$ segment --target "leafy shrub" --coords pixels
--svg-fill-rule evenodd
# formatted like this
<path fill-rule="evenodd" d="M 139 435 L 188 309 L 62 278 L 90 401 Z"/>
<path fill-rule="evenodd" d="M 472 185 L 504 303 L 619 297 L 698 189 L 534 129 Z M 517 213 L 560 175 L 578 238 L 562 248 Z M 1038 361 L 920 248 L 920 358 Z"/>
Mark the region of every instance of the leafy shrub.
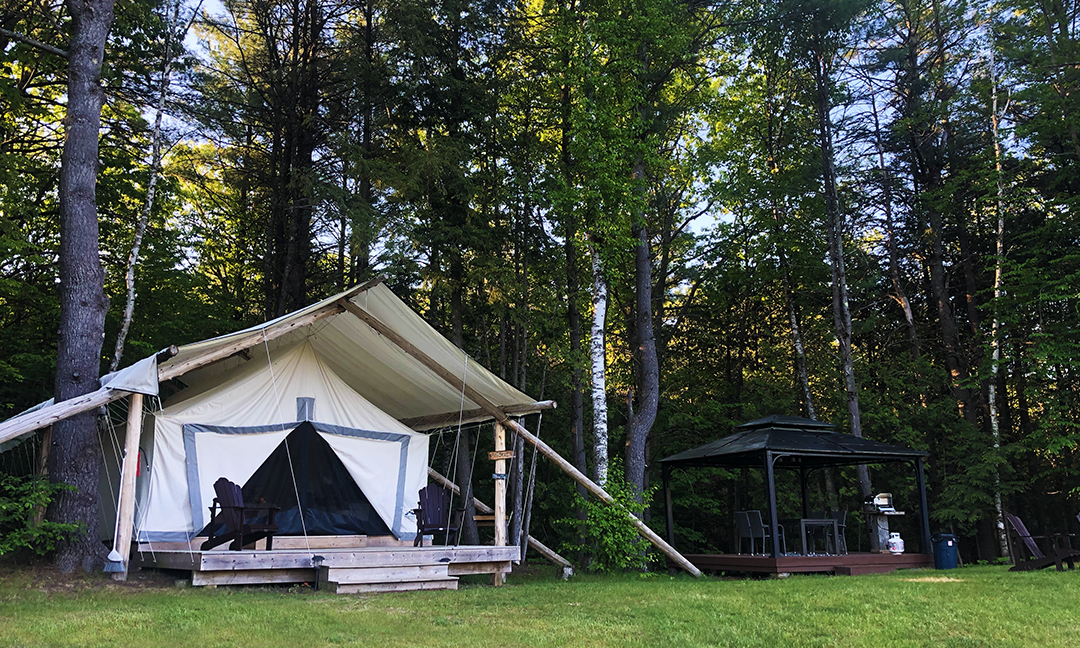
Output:
<path fill-rule="evenodd" d="M 38 555 L 43 555 L 55 549 L 59 542 L 73 537 L 83 532 L 83 525 L 45 521 L 33 525 L 33 519 L 35 512 L 48 506 L 61 491 L 74 489 L 66 484 L 54 484 L 43 478 L 32 476 L 19 477 L 0 473 L 0 555 L 6 555 L 22 550 L 28 550 Z"/>
<path fill-rule="evenodd" d="M 651 546 L 640 537 L 637 530 L 628 517 L 627 512 L 640 516 L 645 506 L 634 499 L 633 491 L 625 481 L 621 466 L 613 461 L 609 468 L 608 479 L 604 488 L 614 499 L 614 503 L 607 503 L 595 498 L 587 499 L 575 496 L 577 506 L 583 506 L 587 514 L 583 535 L 579 535 L 578 528 L 580 521 L 576 518 L 563 518 L 556 522 L 581 542 L 564 543 L 564 549 L 570 552 L 583 552 L 593 558 L 586 569 L 591 571 L 612 572 L 633 568 L 640 569 L 656 557 L 651 552 Z M 643 501 L 649 501 L 655 492 L 655 486 L 645 493 Z"/>

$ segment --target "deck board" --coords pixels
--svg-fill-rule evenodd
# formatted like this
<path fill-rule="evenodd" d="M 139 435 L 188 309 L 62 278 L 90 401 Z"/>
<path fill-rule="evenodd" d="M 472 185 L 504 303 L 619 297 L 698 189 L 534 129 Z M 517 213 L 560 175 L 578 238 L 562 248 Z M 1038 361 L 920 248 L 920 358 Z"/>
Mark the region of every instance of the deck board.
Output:
<path fill-rule="evenodd" d="M 721 572 L 750 573 L 825 573 L 849 574 L 882 573 L 900 569 L 933 568 L 933 554 L 907 553 L 896 555 L 885 553 L 850 553 L 843 555 L 814 555 L 810 556 L 790 555 L 776 557 L 733 554 L 686 554 L 686 558 L 699 569 Z"/>
<path fill-rule="evenodd" d="M 177 549 L 138 552 L 141 567 L 191 571 L 193 585 L 310 582 L 314 580 L 316 555 L 321 557 L 321 563 L 339 570 L 354 569 L 394 569 L 411 568 L 419 573 L 424 571 L 424 566 L 439 565 L 452 576 L 468 574 L 502 574 L 508 571 L 512 561 L 519 560 L 520 549 L 516 546 L 432 546 L 414 547 L 410 546 L 370 547 L 327 547 L 307 549 L 288 549 L 231 551 L 224 549 L 205 551 Z"/>

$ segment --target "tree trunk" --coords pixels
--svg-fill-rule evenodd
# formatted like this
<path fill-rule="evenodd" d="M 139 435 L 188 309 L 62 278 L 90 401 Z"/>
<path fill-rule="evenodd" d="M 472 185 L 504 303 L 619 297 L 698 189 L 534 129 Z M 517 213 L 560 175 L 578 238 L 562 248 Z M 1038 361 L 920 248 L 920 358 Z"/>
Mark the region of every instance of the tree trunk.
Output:
<path fill-rule="evenodd" d="M 113 17 L 114 0 L 70 0 L 66 3 L 73 22 L 68 58 L 67 115 L 59 185 L 61 232 L 59 261 L 61 302 L 54 399 L 59 402 L 97 390 L 105 319 L 108 303 L 103 287 L 104 273 L 99 261 L 98 225 L 95 193 L 101 112 L 104 94 L 99 84 L 104 47 Z M 49 457 L 49 479 L 73 485 L 76 490 L 62 493 L 51 508 L 49 519 L 60 523 L 85 523 L 86 535 L 61 545 L 54 560 L 64 574 L 80 568 L 88 572 L 102 565 L 105 551 L 98 539 L 98 484 L 100 451 L 94 410 L 57 422 L 53 427 L 53 449 Z"/>
<path fill-rule="evenodd" d="M 606 484 L 608 469 L 608 439 L 606 389 L 606 349 L 605 338 L 608 289 L 600 257 L 594 243 L 589 246 L 592 265 L 592 292 L 593 314 L 590 336 L 590 347 L 593 414 L 593 447 L 594 479 L 601 487 Z"/>
<path fill-rule="evenodd" d="M 573 206 L 567 200 L 561 209 L 564 226 L 564 248 L 567 282 L 567 313 L 570 339 L 571 391 L 570 417 L 573 464 L 582 474 L 587 474 L 587 466 L 584 436 L 584 372 L 581 363 L 582 324 L 579 306 L 580 280 L 576 239 L 578 231 L 578 225 Z M 573 187 L 573 162 L 571 154 L 571 114 L 572 110 L 570 45 L 564 42 L 561 58 L 563 76 L 560 97 L 560 163 L 564 186 Z M 565 5 L 560 4 L 561 22 L 566 30 L 573 28 L 576 15 L 575 1 L 571 0 Z M 578 520 L 578 543 L 584 545 L 584 524 L 588 514 L 583 505 L 578 505 L 575 513 Z M 575 487 L 581 503 L 588 497 L 588 491 L 579 483 Z M 577 560 L 578 564 L 586 564 L 586 556 L 580 551 Z"/>
<path fill-rule="evenodd" d="M 163 49 L 163 61 L 158 100 L 151 137 L 151 161 L 147 194 L 136 227 L 132 247 L 125 274 L 126 294 L 126 303 L 110 366 L 110 371 L 116 371 L 120 365 L 127 336 L 132 322 L 136 299 L 135 276 L 142 242 L 155 199 L 156 189 L 162 161 L 162 137 L 161 130 L 162 120 L 168 98 L 173 58 L 173 41 L 177 34 L 181 2 L 177 0 L 169 0 L 173 2 L 171 20 L 167 14 L 166 34 Z M 187 35 L 186 27 L 181 35 Z"/>
<path fill-rule="evenodd" d="M 882 203 L 885 219 L 885 230 L 889 264 L 889 273 L 894 293 L 893 297 L 900 307 L 903 313 L 909 341 L 909 352 L 912 360 L 917 360 L 920 356 L 919 342 L 912 309 L 908 299 L 900 281 L 899 262 L 899 252 L 896 240 L 892 206 L 893 201 L 892 190 L 892 179 L 885 158 L 885 147 L 876 102 L 876 93 L 870 92 L 876 150 L 882 186 Z"/>
<path fill-rule="evenodd" d="M 643 201 L 632 223 L 632 234 L 636 242 L 634 249 L 635 281 L 635 318 L 637 347 L 635 351 L 637 369 L 637 406 L 633 415 L 629 418 L 625 456 L 626 478 L 637 500 L 641 502 L 645 486 L 646 456 L 647 439 L 657 415 L 659 399 L 659 370 L 652 314 L 652 281 L 650 248 Z M 639 159 L 634 165 L 632 178 L 644 184 L 645 178 L 645 162 Z"/>
<path fill-rule="evenodd" d="M 834 328 L 839 347 L 846 395 L 846 402 L 851 428 L 851 434 L 858 437 L 862 436 L 858 389 L 855 377 L 851 344 L 852 331 L 843 250 L 843 221 L 836 184 L 832 133 L 830 115 L 831 65 L 830 56 L 819 43 L 814 69 L 819 140 L 822 158 L 822 175 L 826 209 L 828 241 L 833 293 L 833 310 Z M 872 488 L 868 469 L 864 463 L 857 466 L 860 494 L 864 498 L 872 494 Z"/>
<path fill-rule="evenodd" d="M 992 89 L 992 101 L 991 122 L 995 161 L 996 199 L 996 231 L 993 293 L 994 303 L 990 340 L 991 352 L 990 377 L 988 387 L 988 404 L 992 446 L 995 456 L 1000 450 L 1000 427 L 997 403 L 997 389 L 1001 356 L 1000 340 L 1001 334 L 998 311 L 1002 294 L 1002 279 L 1005 251 L 1004 187 L 1002 167 L 1002 153 L 999 131 L 1000 116 L 997 78 L 994 63 L 994 45 L 990 46 L 989 64 Z M 1000 486 L 1000 473 L 995 470 L 994 483 L 995 530 L 1001 556 L 1010 557 L 1007 535 L 1003 514 L 1002 496 Z"/>

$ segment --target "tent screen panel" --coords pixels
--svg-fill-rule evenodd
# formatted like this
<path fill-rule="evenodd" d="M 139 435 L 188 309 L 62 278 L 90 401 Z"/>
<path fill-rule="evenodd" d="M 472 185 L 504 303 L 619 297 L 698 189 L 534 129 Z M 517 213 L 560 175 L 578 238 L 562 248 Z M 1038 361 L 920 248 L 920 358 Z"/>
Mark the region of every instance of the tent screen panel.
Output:
<path fill-rule="evenodd" d="M 242 487 L 244 502 L 273 504 L 281 507 L 275 518 L 281 535 L 392 535 L 391 531 L 372 506 L 327 442 L 320 437 L 311 424 L 306 422 L 299 425 L 271 454 Z"/>

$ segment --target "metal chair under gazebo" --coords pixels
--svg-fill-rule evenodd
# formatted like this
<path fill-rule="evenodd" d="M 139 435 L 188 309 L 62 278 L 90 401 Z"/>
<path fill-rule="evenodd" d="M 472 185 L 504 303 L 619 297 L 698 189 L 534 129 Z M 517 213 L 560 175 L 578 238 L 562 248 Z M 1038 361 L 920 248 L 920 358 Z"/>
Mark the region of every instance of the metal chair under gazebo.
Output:
<path fill-rule="evenodd" d="M 929 453 L 836 432 L 833 425 L 801 417 L 773 415 L 738 426 L 734 434 L 661 460 L 665 501 L 668 542 L 674 545 L 674 526 L 670 479 L 672 469 L 689 467 L 760 468 L 764 470 L 767 507 L 766 514 L 770 547 L 766 547 L 767 556 L 743 556 L 716 554 L 686 555 L 698 568 L 730 571 L 787 572 L 831 571 L 838 573 L 865 573 L 891 570 L 902 567 L 925 567 L 933 564 L 931 546 L 923 461 Z M 886 463 L 909 462 L 914 466 L 919 502 L 921 553 L 912 552 L 900 557 L 879 553 L 832 556 L 786 555 L 781 547 L 776 498 L 775 470 L 785 469 L 799 471 L 804 521 L 810 517 L 807 487 L 807 472 L 817 468 Z"/>

